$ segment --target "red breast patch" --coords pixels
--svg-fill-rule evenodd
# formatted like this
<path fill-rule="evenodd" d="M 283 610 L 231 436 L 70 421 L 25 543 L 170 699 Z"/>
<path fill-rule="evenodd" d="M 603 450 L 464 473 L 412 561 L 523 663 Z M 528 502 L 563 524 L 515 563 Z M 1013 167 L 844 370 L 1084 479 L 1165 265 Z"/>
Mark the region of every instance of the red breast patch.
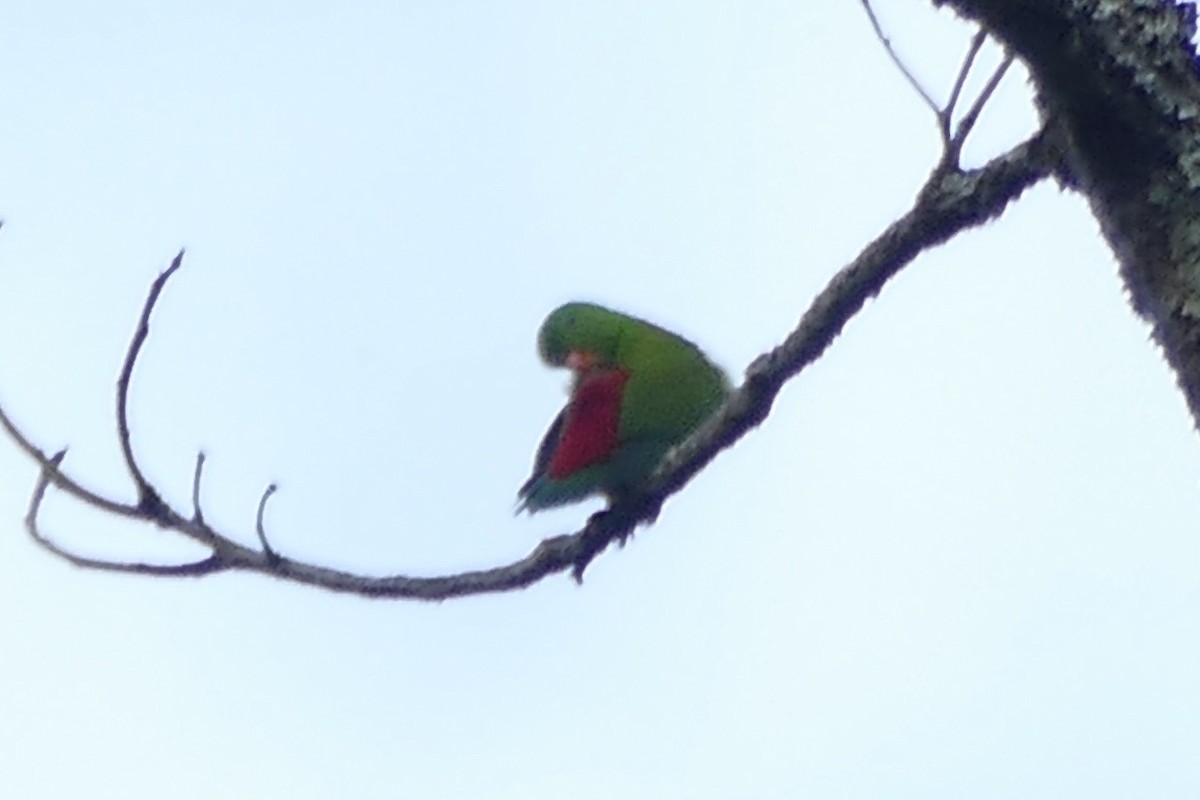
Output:
<path fill-rule="evenodd" d="M 622 394 L 628 375 L 621 370 L 605 370 L 582 377 L 570 402 L 560 438 L 547 470 L 549 477 L 553 479 L 564 478 L 581 469 L 607 460 L 617 448 Z"/>

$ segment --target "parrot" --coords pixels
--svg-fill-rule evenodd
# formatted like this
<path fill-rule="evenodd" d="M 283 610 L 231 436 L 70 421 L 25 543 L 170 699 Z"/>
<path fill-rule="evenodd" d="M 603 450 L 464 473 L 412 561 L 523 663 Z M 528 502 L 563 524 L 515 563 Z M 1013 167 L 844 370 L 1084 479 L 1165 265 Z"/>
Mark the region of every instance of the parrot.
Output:
<path fill-rule="evenodd" d="M 531 477 L 519 488 L 517 512 L 533 513 L 601 494 L 612 503 L 636 493 L 670 449 L 681 442 L 722 405 L 733 389 L 727 374 L 690 341 L 644 320 L 589 302 L 569 302 L 550 313 L 538 332 L 537 347 L 542 360 L 548 367 L 565 367 L 573 372 L 568 402 L 552 422 L 536 452 Z"/>

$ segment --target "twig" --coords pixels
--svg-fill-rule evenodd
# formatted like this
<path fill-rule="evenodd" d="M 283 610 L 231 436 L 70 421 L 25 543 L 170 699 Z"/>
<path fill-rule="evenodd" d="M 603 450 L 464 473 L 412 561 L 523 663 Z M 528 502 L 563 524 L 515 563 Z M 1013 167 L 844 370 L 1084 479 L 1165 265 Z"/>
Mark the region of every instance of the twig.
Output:
<path fill-rule="evenodd" d="M 1004 58 L 990 77 L 980 94 L 971 107 L 961 120 L 947 150 L 947 157 L 957 164 L 965 141 L 973 129 L 983 109 L 995 91 L 1014 59 L 1012 53 L 1006 53 Z"/>
<path fill-rule="evenodd" d="M 943 145 L 942 164 L 957 168 L 964 143 L 975 125 L 982 110 L 992 95 L 1013 60 L 1013 56 L 1007 52 L 1003 61 L 992 75 L 973 105 L 960 121 L 956 131 L 953 125 L 953 115 L 975 61 L 987 37 L 987 32 L 982 28 L 975 34 L 957 74 L 946 105 L 941 107 L 922 86 L 900 58 L 884 33 L 869 0 L 861 0 L 874 32 L 896 67 L 934 113 Z"/>
<path fill-rule="evenodd" d="M 980 29 L 972 39 L 968 52 L 959 70 L 948 101 L 944 110 L 939 114 L 944 145 L 949 146 L 951 139 L 951 130 L 953 113 L 970 72 L 971 68 L 987 37 L 986 30 Z"/>
<path fill-rule="evenodd" d="M 53 473 L 57 471 L 68 451 L 64 448 L 48 458 L 39 472 L 38 479 L 33 490 L 25 519 L 26 527 L 35 539 L 40 539 L 37 530 L 36 522 L 38 514 Z"/>
<path fill-rule="evenodd" d="M 267 486 L 260 499 L 257 510 L 255 527 L 257 536 L 264 554 L 269 558 L 275 561 L 279 561 L 279 556 L 273 549 L 269 543 L 265 531 L 264 520 L 265 508 L 268 500 L 277 490 L 277 485 L 273 483 Z"/>
<path fill-rule="evenodd" d="M 21 449 L 35 461 L 47 476 L 47 480 L 58 488 L 86 504 L 105 512 L 120 516 L 138 519 L 144 518 L 143 512 L 138 506 L 117 502 L 91 491 L 68 476 L 59 468 L 60 458 L 57 462 L 35 446 L 15 424 L 4 409 L 0 406 L 0 424 Z"/>
<path fill-rule="evenodd" d="M 39 513 L 46 491 L 66 454 L 64 449 L 49 457 L 41 470 L 32 493 L 25 520 L 26 530 L 38 545 L 55 555 L 78 567 L 92 569 L 165 577 L 199 577 L 225 568 L 221 561 L 214 555 L 198 561 L 179 564 L 153 564 L 138 562 L 119 562 L 82 556 L 59 546 L 41 532 L 38 521 Z"/>
<path fill-rule="evenodd" d="M 943 110 L 910 71 L 891 45 L 890 41 L 883 31 L 869 0 L 860 0 L 875 33 L 891 60 L 912 87 L 919 95 L 940 121 L 942 118 Z"/>
<path fill-rule="evenodd" d="M 204 451 L 199 451 L 197 454 L 193 478 L 192 496 L 193 514 L 193 520 L 199 524 L 204 524 L 204 520 L 200 502 L 200 493 L 202 473 L 206 458 Z"/>
<path fill-rule="evenodd" d="M 152 284 L 128 350 L 117 384 L 117 423 L 120 442 L 125 461 L 138 493 L 138 506 L 153 517 L 158 517 L 164 504 L 160 496 L 144 476 L 133 454 L 127 409 L 129 387 L 134 367 L 143 345 L 148 336 L 150 315 L 167 281 L 181 266 L 184 252 L 181 248 L 167 269 L 162 272 Z"/>

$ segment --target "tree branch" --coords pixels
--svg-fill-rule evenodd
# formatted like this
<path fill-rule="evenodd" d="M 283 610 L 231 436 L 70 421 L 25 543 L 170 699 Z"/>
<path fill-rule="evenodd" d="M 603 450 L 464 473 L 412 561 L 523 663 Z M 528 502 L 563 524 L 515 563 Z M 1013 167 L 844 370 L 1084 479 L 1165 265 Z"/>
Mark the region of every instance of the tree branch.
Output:
<path fill-rule="evenodd" d="M 945 242 L 962 231 L 996 217 L 1025 190 L 1053 172 L 1059 159 L 1059 147 L 1054 132 L 1044 129 L 1025 142 L 978 169 L 965 171 L 944 163 L 936 169 L 919 194 L 913 207 L 864 249 L 854 261 L 838 272 L 815 298 L 794 331 L 778 347 L 754 360 L 746 371 L 746 380 L 724 407 L 663 461 L 653 487 L 654 496 L 664 499 L 679 490 L 710 461 L 766 418 L 782 386 L 823 355 L 849 320 L 918 254 Z"/>
<path fill-rule="evenodd" d="M 199 497 L 205 455 L 198 454 L 192 481 L 192 515 L 185 516 L 171 507 L 144 474 L 132 453 L 126 403 L 135 363 L 149 331 L 148 320 L 169 278 L 181 267 L 182 252 L 155 281 L 147 297 L 117 384 L 117 428 L 126 463 L 140 498 L 135 506 L 107 499 L 87 489 L 63 471 L 65 450 L 48 457 L 14 424 L 6 410 L 0 407 L 0 424 L 41 469 L 26 519 L 27 530 L 42 548 L 78 567 L 168 577 L 192 577 L 233 570 L 249 571 L 336 591 L 371 597 L 442 600 L 458 596 L 505 591 L 526 587 L 552 574 L 569 571 L 580 581 L 588 565 L 614 541 L 623 542 L 637 526 L 654 520 L 665 500 L 682 489 L 706 464 L 766 418 L 781 387 L 822 355 L 850 319 L 918 254 L 998 214 L 1027 188 L 1056 169 L 1059 149 L 1046 130 L 977 170 L 965 171 L 943 161 L 919 193 L 914 206 L 829 282 L 782 345 L 756 359 L 746 371 L 746 380 L 721 411 L 667 457 L 642 496 L 624 500 L 592 516 L 581 531 L 544 540 L 525 558 L 504 566 L 443 576 L 366 576 L 281 557 L 268 543 L 264 523 L 265 505 L 276 488 L 271 484 L 259 500 L 255 525 L 260 549 L 252 549 L 212 529 L 204 520 Z M 210 548 L 210 556 L 195 562 L 166 565 L 111 561 L 85 557 L 61 548 L 38 530 L 38 514 L 50 484 L 93 508 L 165 527 Z"/>

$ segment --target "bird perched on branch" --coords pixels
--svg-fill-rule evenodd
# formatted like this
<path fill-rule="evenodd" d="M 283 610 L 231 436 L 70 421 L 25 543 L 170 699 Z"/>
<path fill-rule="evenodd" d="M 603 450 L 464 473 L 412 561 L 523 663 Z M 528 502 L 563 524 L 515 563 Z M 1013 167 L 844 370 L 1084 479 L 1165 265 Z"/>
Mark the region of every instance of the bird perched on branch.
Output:
<path fill-rule="evenodd" d="M 543 362 L 552 367 L 566 367 L 573 372 L 569 401 L 551 425 L 537 450 L 532 475 L 518 490 L 519 510 L 534 512 L 603 493 L 611 502 L 636 491 L 653 472 L 667 451 L 682 441 L 721 405 L 732 389 L 728 377 L 692 342 L 643 320 L 590 303 L 572 302 L 559 307 L 546 318 L 538 335 L 538 350 Z"/>

